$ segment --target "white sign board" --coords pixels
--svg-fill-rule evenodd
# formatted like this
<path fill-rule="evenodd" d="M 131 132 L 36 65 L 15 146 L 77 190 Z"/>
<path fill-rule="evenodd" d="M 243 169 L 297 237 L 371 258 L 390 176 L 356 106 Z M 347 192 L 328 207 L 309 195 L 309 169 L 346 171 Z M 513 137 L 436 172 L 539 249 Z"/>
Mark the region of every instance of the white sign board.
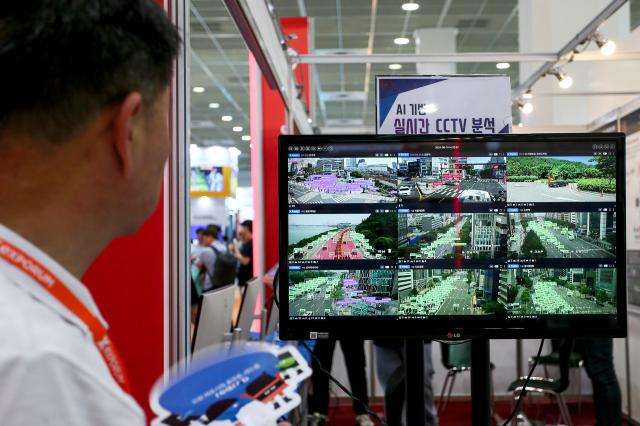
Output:
<path fill-rule="evenodd" d="M 409 135 L 414 134 L 480 134 L 511 133 L 512 118 L 510 80 L 508 76 L 498 75 L 450 75 L 446 76 L 376 76 L 376 103 L 377 107 L 376 128 L 377 134 Z"/>

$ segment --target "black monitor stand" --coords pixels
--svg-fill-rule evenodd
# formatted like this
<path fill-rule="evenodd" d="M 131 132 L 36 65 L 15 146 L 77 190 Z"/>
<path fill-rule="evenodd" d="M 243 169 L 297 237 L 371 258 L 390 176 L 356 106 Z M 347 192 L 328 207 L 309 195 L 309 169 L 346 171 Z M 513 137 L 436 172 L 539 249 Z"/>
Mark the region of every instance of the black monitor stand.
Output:
<path fill-rule="evenodd" d="M 491 393 L 489 339 L 472 339 L 471 368 L 472 426 L 491 426 Z M 405 378 L 407 409 L 407 425 L 425 425 L 424 362 L 424 344 L 423 340 L 412 339 L 414 340 L 405 340 Z"/>

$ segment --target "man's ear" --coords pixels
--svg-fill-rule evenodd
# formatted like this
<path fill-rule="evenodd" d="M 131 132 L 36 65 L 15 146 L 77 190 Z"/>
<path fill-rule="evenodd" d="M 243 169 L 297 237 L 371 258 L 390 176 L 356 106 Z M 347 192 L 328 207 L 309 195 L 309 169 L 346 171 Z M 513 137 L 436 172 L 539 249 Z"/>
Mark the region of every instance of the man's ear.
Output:
<path fill-rule="evenodd" d="M 133 145 L 135 138 L 136 125 L 142 109 L 142 96 L 136 92 L 131 92 L 122 100 L 117 104 L 113 124 L 114 128 L 113 137 L 114 148 L 120 164 L 121 171 L 125 177 L 129 177 L 133 171 L 134 161 Z"/>

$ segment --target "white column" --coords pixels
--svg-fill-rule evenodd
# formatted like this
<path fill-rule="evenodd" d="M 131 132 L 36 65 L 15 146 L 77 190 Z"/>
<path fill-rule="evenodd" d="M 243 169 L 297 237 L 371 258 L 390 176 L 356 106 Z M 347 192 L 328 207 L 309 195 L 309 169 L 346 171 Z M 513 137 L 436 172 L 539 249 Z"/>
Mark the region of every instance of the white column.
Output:
<path fill-rule="evenodd" d="M 415 46 L 417 54 L 456 53 L 456 37 L 458 32 L 458 28 L 425 28 L 423 29 L 418 29 L 414 31 Z M 418 74 L 446 75 L 456 73 L 456 63 L 417 63 L 416 65 Z"/>
<path fill-rule="evenodd" d="M 588 92 L 623 91 L 639 87 L 636 62 L 574 62 L 564 66 L 563 70 L 573 78 L 573 86 L 568 89 L 560 89 L 554 76 L 547 76 L 536 83 L 533 89 L 533 98 L 534 111 L 529 115 L 523 115 L 523 125 L 536 127 L 584 125 L 614 108 L 632 99 L 634 96 L 577 96 L 572 94 Z M 609 4 L 611 0 L 562 0 L 519 0 L 519 52 L 556 52 L 570 40 L 588 23 Z M 624 41 L 629 35 L 630 20 L 629 13 L 629 3 L 623 6 L 602 26 L 601 31 L 606 37 L 616 41 L 619 50 L 625 50 Z M 524 81 L 534 71 L 540 67 L 542 63 L 520 63 L 520 80 Z M 593 42 L 589 50 L 598 49 Z"/>

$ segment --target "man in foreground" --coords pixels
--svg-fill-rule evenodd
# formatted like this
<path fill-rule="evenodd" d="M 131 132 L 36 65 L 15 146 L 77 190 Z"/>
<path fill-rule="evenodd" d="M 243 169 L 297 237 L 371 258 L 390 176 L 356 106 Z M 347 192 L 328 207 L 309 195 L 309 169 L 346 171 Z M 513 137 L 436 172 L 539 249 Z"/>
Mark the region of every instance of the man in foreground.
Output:
<path fill-rule="evenodd" d="M 0 244 L 0 420 L 7 425 L 45 424 L 52 425 L 144 425 L 143 412 L 128 393 L 127 375 L 105 324 L 88 290 L 78 280 L 101 251 L 114 238 L 136 232 L 156 206 L 169 146 L 168 117 L 169 87 L 174 59 L 179 47 L 179 36 L 167 18 L 152 0 L 23 0 L 0 4 Z"/>

